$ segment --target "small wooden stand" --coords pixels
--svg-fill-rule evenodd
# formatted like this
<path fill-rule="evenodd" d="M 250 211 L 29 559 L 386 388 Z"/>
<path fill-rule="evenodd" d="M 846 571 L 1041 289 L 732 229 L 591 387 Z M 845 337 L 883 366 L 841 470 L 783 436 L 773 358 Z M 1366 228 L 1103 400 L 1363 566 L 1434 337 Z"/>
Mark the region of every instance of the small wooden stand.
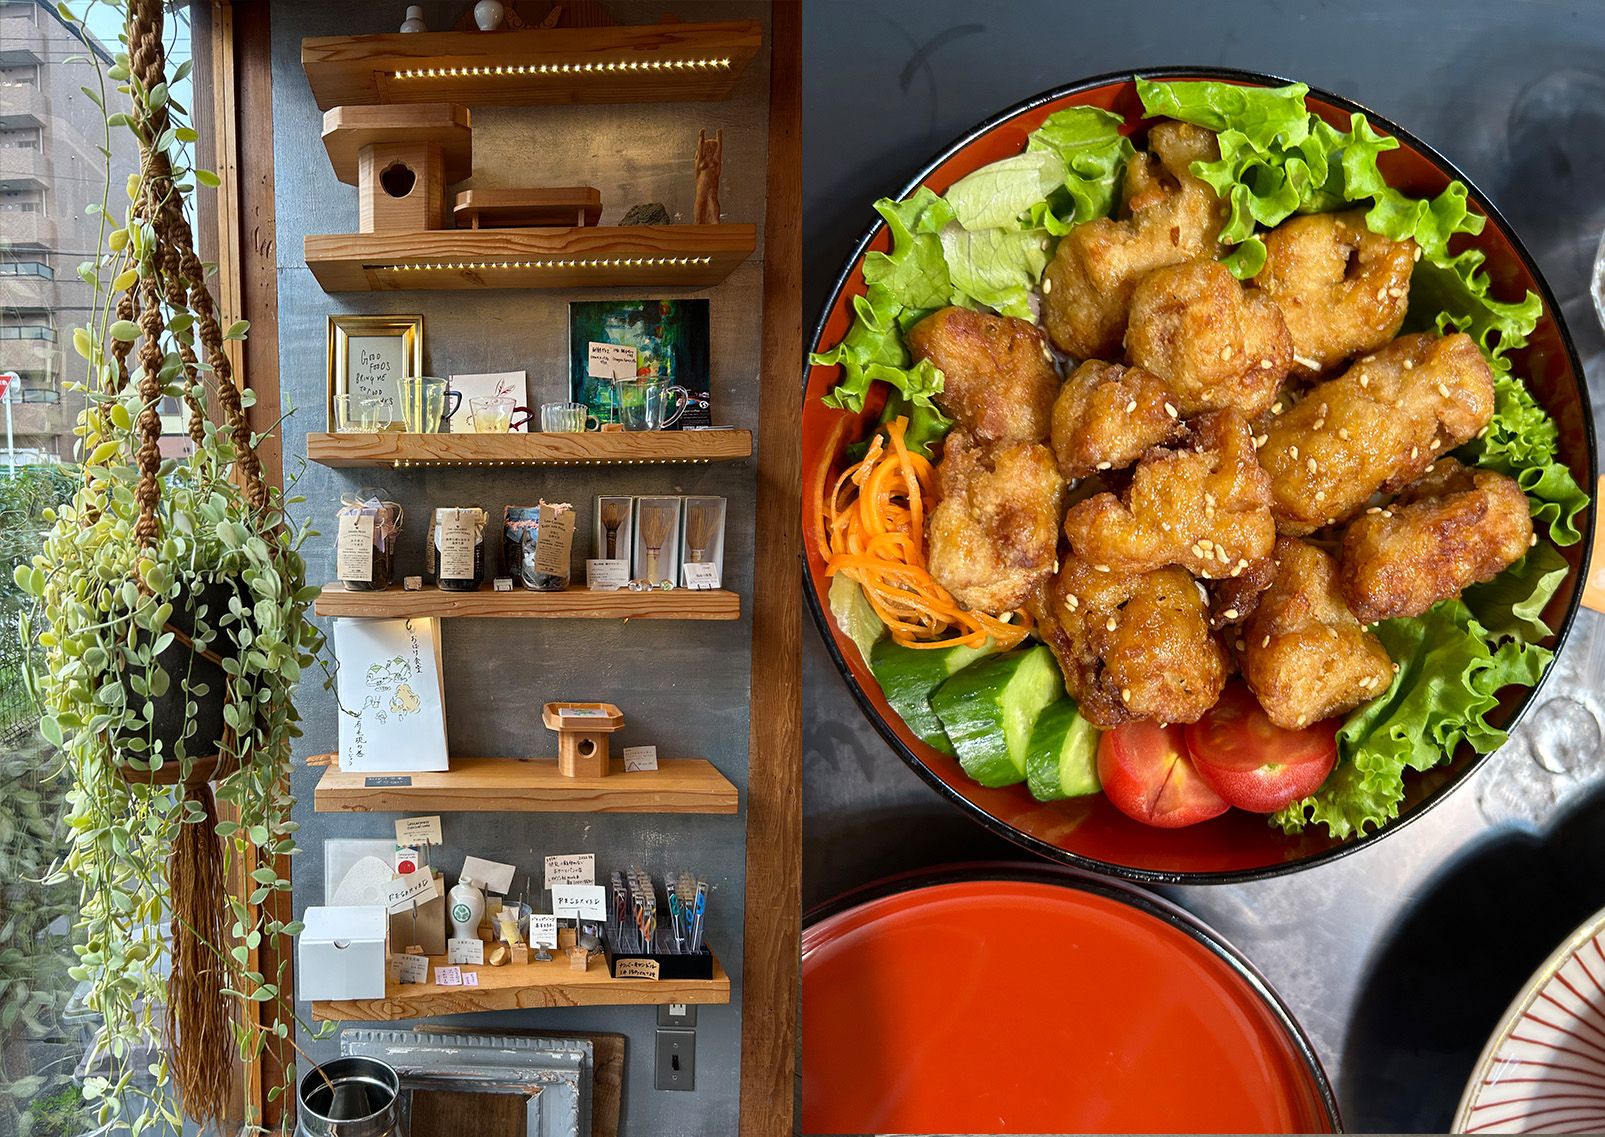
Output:
<path fill-rule="evenodd" d="M 606 703 L 554 702 L 543 705 L 543 723 L 549 729 L 558 732 L 559 740 L 558 764 L 560 773 L 567 777 L 603 777 L 610 773 L 609 735 L 623 727 L 624 721 L 622 713 L 616 706 Z M 586 712 L 582 714 L 563 714 L 564 710 Z"/>
<path fill-rule="evenodd" d="M 511 961 L 513 965 L 518 966 L 527 965 L 530 961 L 531 957 L 529 945 L 521 943 L 511 947 Z"/>
<path fill-rule="evenodd" d="M 449 227 L 447 186 L 471 174 L 472 135 L 468 108 L 452 103 L 411 105 L 344 106 L 331 109 L 324 116 L 323 140 L 335 173 L 342 182 L 359 186 L 359 224 L 361 233 L 431 231 Z"/>
<path fill-rule="evenodd" d="M 573 971 L 584 972 L 588 969 L 590 953 L 587 949 L 577 946 L 568 950 L 569 967 Z"/>
<path fill-rule="evenodd" d="M 600 192 L 595 187 L 565 187 L 514 189 L 470 189 L 456 194 L 453 212 L 455 225 L 461 229 L 530 228 L 560 228 L 589 227 L 598 225 L 602 208 Z"/>

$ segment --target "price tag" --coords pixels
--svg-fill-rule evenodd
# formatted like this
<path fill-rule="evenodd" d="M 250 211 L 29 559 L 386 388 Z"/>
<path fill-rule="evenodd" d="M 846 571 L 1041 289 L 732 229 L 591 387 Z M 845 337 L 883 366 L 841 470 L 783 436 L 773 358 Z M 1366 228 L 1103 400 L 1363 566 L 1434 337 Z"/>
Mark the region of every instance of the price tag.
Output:
<path fill-rule="evenodd" d="M 535 551 L 535 567 L 538 573 L 567 578 L 570 571 L 570 558 L 576 515 L 573 509 L 543 504 L 539 507 L 539 523 Z"/>
<path fill-rule="evenodd" d="M 403 874 L 391 880 L 387 886 L 387 908 L 391 913 L 407 912 L 420 903 L 427 903 L 438 896 L 433 874 L 427 871 Z"/>
<path fill-rule="evenodd" d="M 454 937 L 447 940 L 447 952 L 448 962 L 452 964 L 482 964 L 484 960 L 484 943 L 476 937 L 458 938 Z"/>
<path fill-rule="evenodd" d="M 623 748 L 623 757 L 626 772 L 635 772 L 654 771 L 658 769 L 657 751 L 655 745 L 627 747 Z"/>
<path fill-rule="evenodd" d="M 570 885 L 551 888 L 553 913 L 565 918 L 577 915 L 583 919 L 605 920 L 605 890 L 602 886 L 590 885 Z"/>
<path fill-rule="evenodd" d="M 435 981 L 437 985 L 445 987 L 462 986 L 462 972 L 460 966 L 436 966 L 435 971 Z"/>
<path fill-rule="evenodd" d="M 403 582 L 403 587 L 404 591 L 421 591 L 423 587 L 423 579 L 421 575 L 415 575 L 413 576 L 405 576 Z"/>
<path fill-rule="evenodd" d="M 692 590 L 711 590 L 720 588 L 719 566 L 713 562 L 688 562 L 682 565 L 685 586 Z"/>
<path fill-rule="evenodd" d="M 514 589 L 514 582 L 512 577 L 497 577 L 493 579 L 493 591 L 498 592 L 511 593 Z"/>
<path fill-rule="evenodd" d="M 474 856 L 467 856 L 460 875 L 480 883 L 484 887 L 485 891 L 505 895 L 511 890 L 515 869 L 512 865 L 487 860 Z"/>
<path fill-rule="evenodd" d="M 528 941 L 534 947 L 557 948 L 557 915 L 531 914 L 528 927 Z"/>
<path fill-rule="evenodd" d="M 396 873 L 405 875 L 417 871 L 420 861 L 418 849 L 410 844 L 400 844 L 394 851 L 394 862 L 393 866 Z"/>
<path fill-rule="evenodd" d="M 479 526 L 475 518 L 460 515 L 475 512 L 468 510 L 447 510 L 448 516 L 438 518 L 436 536 L 439 562 L 437 568 L 437 578 L 459 580 L 476 578 L 475 551 L 479 538 Z"/>
<path fill-rule="evenodd" d="M 373 540 L 375 518 L 372 514 L 356 513 L 349 517 L 343 517 L 339 520 L 337 542 L 337 578 L 343 581 L 370 583 L 373 578 L 373 563 L 375 551 Z"/>
<path fill-rule="evenodd" d="M 401 845 L 412 846 L 439 845 L 443 844 L 441 821 L 439 815 L 397 819 L 394 823 L 397 843 Z"/>
<path fill-rule="evenodd" d="M 429 963 L 427 956 L 410 954 L 397 957 L 399 983 L 404 984 L 421 984 L 427 982 Z"/>
<path fill-rule="evenodd" d="M 586 564 L 586 576 L 588 589 L 595 591 L 618 591 L 627 587 L 629 580 L 629 561 L 621 559 L 587 559 Z"/>
<path fill-rule="evenodd" d="M 544 858 L 544 878 L 546 887 L 550 888 L 560 885 L 590 885 L 595 883 L 595 853 L 573 855 L 549 856 Z"/>
<path fill-rule="evenodd" d="M 640 958 L 625 958 L 615 961 L 615 979 L 634 979 L 659 980 L 661 971 L 660 961 Z"/>
<path fill-rule="evenodd" d="M 477 972 L 468 971 L 462 974 L 462 985 L 465 987 L 479 987 L 479 976 Z"/>
<path fill-rule="evenodd" d="M 623 379 L 635 377 L 638 365 L 638 351 L 634 346 L 588 341 L 588 375 L 593 378 L 608 379 Z"/>

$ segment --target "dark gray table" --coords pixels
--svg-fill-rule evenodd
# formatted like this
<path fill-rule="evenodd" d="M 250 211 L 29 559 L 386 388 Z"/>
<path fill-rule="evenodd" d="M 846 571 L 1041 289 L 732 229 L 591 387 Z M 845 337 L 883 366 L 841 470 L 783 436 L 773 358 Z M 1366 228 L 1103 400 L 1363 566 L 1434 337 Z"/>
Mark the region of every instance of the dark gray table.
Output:
<path fill-rule="evenodd" d="M 1292 77 L 1348 96 L 1404 126 L 1446 154 L 1498 205 L 1522 236 L 1556 292 L 1591 377 L 1595 406 L 1605 405 L 1605 346 L 1589 296 L 1590 265 L 1605 219 L 1605 3 L 1480 0 L 1407 5 L 1383 0 L 1116 3 L 1112 0 L 1009 2 L 810 0 L 805 9 L 804 143 L 806 292 L 810 330 L 842 260 L 872 217 L 870 201 L 895 191 L 937 151 L 974 124 L 1039 91 L 1118 69 L 1190 64 L 1243 67 Z M 1166 890 L 1246 952 L 1279 990 L 1314 1041 L 1337 1092 L 1350 1131 L 1443 1131 L 1485 1038 L 1527 976 L 1570 929 L 1605 904 L 1605 793 L 1600 735 L 1605 718 L 1605 619 L 1585 610 L 1534 711 L 1511 742 L 1436 809 L 1394 837 L 1318 870 L 1251 885 Z M 810 904 L 898 870 L 967 859 L 1024 856 L 939 799 L 872 732 L 811 628 L 804 633 L 805 901 Z"/>

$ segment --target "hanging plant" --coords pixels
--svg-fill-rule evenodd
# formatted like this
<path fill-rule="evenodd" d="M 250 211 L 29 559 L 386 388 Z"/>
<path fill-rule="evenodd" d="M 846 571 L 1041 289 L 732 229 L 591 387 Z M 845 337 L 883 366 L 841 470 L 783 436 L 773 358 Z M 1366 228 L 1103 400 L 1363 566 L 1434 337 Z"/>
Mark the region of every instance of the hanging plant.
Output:
<path fill-rule="evenodd" d="M 184 147 L 197 140 L 170 88 L 162 45 L 162 0 L 129 0 L 123 7 L 127 48 L 101 78 L 100 106 L 109 80 L 130 109 L 106 115 L 108 132 L 128 128 L 139 147 L 139 171 L 127 181 L 128 204 L 120 224 L 103 201 L 100 255 L 81 272 L 97 288 L 93 314 L 73 342 L 88 364 L 79 423 L 83 480 L 70 502 L 45 515 L 52 524 L 40 554 L 16 569 L 16 583 L 37 602 L 22 629 L 39 647 L 27 679 L 42 708 L 41 733 L 64 757 L 71 837 L 60 869 L 79 884 L 73 976 L 90 984 L 88 1005 L 105 1019 L 84 1090 L 101 1123 L 136 1132 L 189 1118 L 204 1125 L 257 1120 L 226 1117 L 233 1059 L 256 1060 L 275 1038 L 293 1048 L 293 994 L 282 980 L 296 924 L 276 918 L 270 898 L 291 888 L 278 865 L 297 850 L 288 777 L 292 741 L 299 733 L 293 697 L 301 672 L 316 660 L 323 638 L 306 617 L 313 596 L 299 549 L 308 533 L 287 522 L 282 495 L 264 481 L 245 413 L 252 396 L 237 389 L 224 342 L 247 335 L 244 321 L 223 325 L 195 249 L 188 212 L 196 184 L 217 185 L 215 175 L 189 167 Z M 190 455 L 163 458 L 160 442 L 163 401 L 186 412 Z M 294 1064 L 284 1061 L 284 1083 L 267 1091 L 271 1101 L 294 1082 Z M 247 895 L 228 895 L 230 876 L 246 881 Z M 277 967 L 260 964 L 270 945 Z"/>

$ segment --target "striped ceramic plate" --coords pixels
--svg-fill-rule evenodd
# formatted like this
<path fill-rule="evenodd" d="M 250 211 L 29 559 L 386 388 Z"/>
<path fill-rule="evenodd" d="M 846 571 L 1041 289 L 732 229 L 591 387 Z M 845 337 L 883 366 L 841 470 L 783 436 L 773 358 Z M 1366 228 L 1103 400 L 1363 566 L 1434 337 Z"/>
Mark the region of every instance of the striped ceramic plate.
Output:
<path fill-rule="evenodd" d="M 1460 1102 L 1454 1128 L 1457 1133 L 1596 1133 L 1605 1131 L 1605 914 L 1602 910 L 1579 928 L 1538 970 L 1512 1004 L 1482 1054 Z"/>

